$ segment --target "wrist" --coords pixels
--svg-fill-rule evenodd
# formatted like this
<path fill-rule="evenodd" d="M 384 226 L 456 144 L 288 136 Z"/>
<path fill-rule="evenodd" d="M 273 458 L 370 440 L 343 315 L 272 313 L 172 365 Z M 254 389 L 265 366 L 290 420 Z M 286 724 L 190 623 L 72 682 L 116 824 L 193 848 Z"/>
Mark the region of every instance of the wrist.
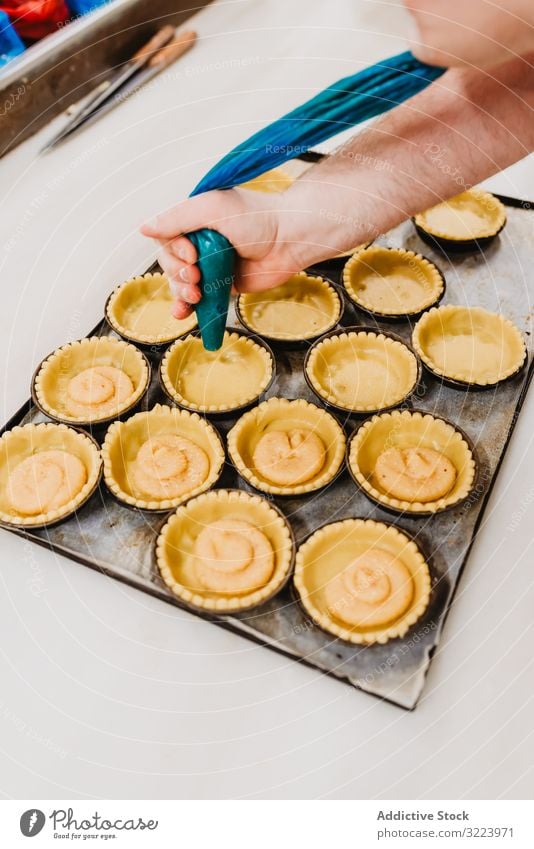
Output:
<path fill-rule="evenodd" d="M 373 200 L 351 187 L 336 185 L 329 181 L 300 179 L 282 195 L 278 213 L 278 226 L 277 243 L 291 253 L 296 263 L 302 268 L 348 251 L 361 244 L 377 237 L 378 231 L 370 211 L 376 205 Z"/>

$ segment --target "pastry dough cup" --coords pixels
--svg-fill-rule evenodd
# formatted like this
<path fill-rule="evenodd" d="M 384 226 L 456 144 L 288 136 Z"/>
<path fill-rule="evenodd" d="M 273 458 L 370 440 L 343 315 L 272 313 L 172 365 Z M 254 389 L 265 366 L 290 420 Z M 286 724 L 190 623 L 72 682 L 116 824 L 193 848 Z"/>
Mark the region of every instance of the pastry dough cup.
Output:
<path fill-rule="evenodd" d="M 276 167 L 261 174 L 246 183 L 240 184 L 239 188 L 264 193 L 282 193 L 288 189 L 295 181 L 295 177 L 286 172 L 283 168 Z"/>
<path fill-rule="evenodd" d="M 197 611 L 219 614 L 226 614 L 245 611 L 265 602 L 277 594 L 287 582 L 291 574 L 294 561 L 294 542 L 290 525 L 283 515 L 274 505 L 259 497 L 237 490 L 222 489 L 209 492 L 190 500 L 171 515 L 159 534 L 156 545 L 156 558 L 159 571 L 164 582 L 185 606 Z M 271 543 L 275 559 L 274 571 L 271 578 L 263 587 L 244 594 L 232 596 L 219 594 L 196 586 L 194 567 L 194 546 L 197 536 L 207 524 L 224 518 L 238 519 L 248 522 L 264 533 Z"/>
<path fill-rule="evenodd" d="M 362 312 L 391 321 L 395 321 L 418 317 L 422 312 L 440 301 L 445 291 L 445 282 L 443 274 L 436 265 L 420 254 L 399 248 L 391 248 L 375 245 L 356 253 L 346 264 L 343 271 L 343 284 L 351 300 Z M 400 276 L 406 281 L 405 285 L 397 289 L 387 280 Z"/>
<path fill-rule="evenodd" d="M 395 411 L 376 416 L 365 422 L 351 435 L 347 449 L 347 463 L 351 476 L 356 483 L 371 500 L 391 512 L 424 516 L 431 515 L 459 505 L 469 497 L 474 488 L 477 476 L 477 466 L 474 449 L 467 437 L 459 428 L 446 420 L 422 411 Z M 455 467 L 457 476 L 452 488 L 445 496 L 430 502 L 411 502 L 395 498 L 387 494 L 375 479 L 374 471 L 378 457 L 383 451 L 393 447 L 404 448 L 416 447 L 433 449 L 445 455 Z"/>
<path fill-rule="evenodd" d="M 241 417 L 229 432 L 227 438 L 229 455 L 240 476 L 257 490 L 277 496 L 294 496 L 315 492 L 331 483 L 343 467 L 346 439 L 342 427 L 330 413 L 302 399 L 290 400 L 283 398 L 270 398 Z M 306 482 L 293 486 L 285 486 L 275 485 L 260 475 L 254 468 L 253 453 L 261 437 L 267 432 L 275 430 L 289 431 L 296 428 L 304 428 L 312 431 L 321 439 L 326 449 L 326 458 L 322 469 Z"/>
<path fill-rule="evenodd" d="M 341 319 L 343 308 L 343 301 L 332 282 L 323 277 L 305 272 L 301 272 L 291 276 L 285 283 L 273 289 L 261 292 L 239 295 L 236 301 L 236 313 L 240 322 L 245 328 L 267 340 L 274 345 L 289 347 L 311 342 L 335 327 Z M 296 300 L 297 296 L 305 294 L 301 300 Z M 295 332 L 296 324 L 301 328 Z M 260 309 L 264 314 L 258 316 Z"/>
<path fill-rule="evenodd" d="M 141 400 L 149 387 L 151 370 L 148 360 L 135 346 L 108 336 L 92 336 L 67 344 L 53 352 L 40 364 L 33 377 L 31 390 L 33 402 L 44 414 L 58 422 L 86 427 L 105 424 L 131 411 Z M 111 416 L 108 412 L 105 416 L 88 419 L 71 415 L 66 411 L 65 400 L 69 380 L 84 369 L 97 366 L 110 366 L 118 368 L 125 372 L 132 382 L 134 389 L 130 396 Z"/>
<path fill-rule="evenodd" d="M 225 457 L 224 447 L 221 438 L 213 426 L 196 414 L 158 404 L 148 412 L 140 412 L 123 422 L 114 422 L 108 430 L 102 448 L 102 455 L 104 463 L 104 478 L 106 485 L 113 496 L 127 507 L 152 512 L 168 512 L 192 497 L 197 495 L 214 486 L 222 473 Z M 187 438 L 203 449 L 209 460 L 209 472 L 205 482 L 174 499 L 149 500 L 135 495 L 128 481 L 128 468 L 135 459 L 141 447 L 148 439 L 163 434 L 171 434 Z"/>
<path fill-rule="evenodd" d="M 450 305 L 433 309 L 423 315 L 414 328 L 412 339 L 413 346 L 428 370 L 437 377 L 457 387 L 489 388 L 517 374 L 526 363 L 526 347 L 522 336 L 514 324 L 500 314 L 492 313 L 479 307 L 472 308 Z"/>
<path fill-rule="evenodd" d="M 197 326 L 196 313 L 183 320 L 176 320 L 171 313 L 173 301 L 167 278 L 162 273 L 148 273 L 141 276 L 133 277 L 120 284 L 111 294 L 106 302 L 105 313 L 106 320 L 113 330 L 126 341 L 131 342 L 144 349 L 159 350 L 178 338 L 182 337 Z"/>
<path fill-rule="evenodd" d="M 391 409 L 401 404 L 414 392 L 421 375 L 421 365 L 415 353 L 403 340 L 391 333 L 385 334 L 373 327 L 352 326 L 326 334 L 311 346 L 304 361 L 304 376 L 312 391 L 323 403 L 345 413 L 360 415 Z M 351 407 L 329 387 L 331 371 L 344 361 L 349 365 L 355 365 L 349 374 L 358 380 L 356 355 L 359 351 L 364 363 L 376 363 L 377 373 L 364 375 L 355 403 Z M 380 386 L 382 402 L 369 398 L 368 390 Z M 378 382 L 381 376 L 383 386 Z"/>
<path fill-rule="evenodd" d="M 63 521 L 81 508 L 95 492 L 99 484 L 102 470 L 102 461 L 98 445 L 94 439 L 85 433 L 62 424 L 40 423 L 18 426 L 4 433 L 0 440 L 0 522 L 8 527 L 27 528 L 47 527 Z M 18 464 L 27 458 L 42 451 L 63 450 L 76 456 L 83 464 L 86 470 L 87 480 L 75 497 L 60 507 L 34 516 L 25 516 L 18 513 L 11 507 L 7 495 L 7 484 L 8 478 Z"/>
<path fill-rule="evenodd" d="M 493 195 L 480 189 L 470 189 L 417 215 L 412 219 L 418 233 L 423 240 L 432 246 L 441 249 L 444 253 L 453 252 L 472 251 L 487 246 L 500 232 L 506 224 L 506 214 L 504 205 Z"/>
<path fill-rule="evenodd" d="M 174 343 L 164 356 L 160 366 L 160 383 L 165 393 L 172 402 L 185 409 L 202 413 L 209 416 L 226 416 L 249 408 L 269 389 L 275 377 L 275 362 L 273 353 L 266 342 L 243 331 L 232 330 L 225 332 L 222 348 L 215 352 L 209 352 L 204 349 L 198 330 Z M 214 364 L 206 371 L 211 381 L 202 385 L 198 375 L 191 375 L 191 383 L 195 390 L 194 397 L 185 397 L 177 387 L 177 381 L 189 364 L 195 365 L 200 362 Z M 230 352 L 238 355 L 238 364 L 233 374 L 224 367 L 217 369 L 218 360 Z"/>
<path fill-rule="evenodd" d="M 418 547 L 409 537 L 394 526 L 368 519 L 355 518 L 324 525 L 313 533 L 298 549 L 295 564 L 294 585 L 300 601 L 306 612 L 317 625 L 325 631 L 347 642 L 358 644 L 387 643 L 390 639 L 402 637 L 421 618 L 428 606 L 430 598 L 431 582 L 428 566 Z M 325 588 L 328 582 L 345 568 L 355 557 L 369 548 L 380 548 L 399 558 L 411 573 L 414 590 L 413 598 L 408 610 L 396 620 L 385 625 L 369 628 L 352 628 L 330 612 L 326 603 Z"/>

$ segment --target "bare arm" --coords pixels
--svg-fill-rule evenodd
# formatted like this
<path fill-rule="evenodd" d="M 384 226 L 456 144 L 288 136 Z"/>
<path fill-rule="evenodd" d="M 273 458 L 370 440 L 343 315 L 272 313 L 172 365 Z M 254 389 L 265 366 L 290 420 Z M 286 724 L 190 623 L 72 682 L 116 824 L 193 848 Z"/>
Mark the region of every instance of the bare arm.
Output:
<path fill-rule="evenodd" d="M 458 193 L 512 164 L 534 150 L 534 67 L 525 59 L 508 63 L 490 72 L 458 69 L 449 71 L 428 89 L 383 117 L 368 129 L 354 137 L 327 160 L 311 169 L 285 194 L 280 216 L 279 239 L 294 244 L 302 263 L 310 264 L 384 232 L 410 216 Z M 296 221 L 300 215 L 303 225 L 302 237 L 295 242 Z M 316 245 L 305 236 L 307 232 L 321 237 Z"/>
<path fill-rule="evenodd" d="M 452 69 L 429 88 L 381 118 L 370 128 L 356 135 L 325 162 L 315 165 L 283 195 L 266 195 L 237 189 L 213 192 L 185 201 L 143 227 L 145 235 L 158 239 L 161 245 L 160 261 L 175 286 L 177 298 L 175 316 L 183 317 L 200 298 L 198 284 L 200 276 L 194 247 L 184 235 L 205 225 L 220 231 L 234 244 L 240 257 L 235 284 L 241 292 L 269 288 L 283 282 L 290 273 L 346 250 L 385 231 L 409 216 L 455 194 L 515 162 L 534 150 L 534 71 L 532 57 L 525 57 L 488 70 Z"/>

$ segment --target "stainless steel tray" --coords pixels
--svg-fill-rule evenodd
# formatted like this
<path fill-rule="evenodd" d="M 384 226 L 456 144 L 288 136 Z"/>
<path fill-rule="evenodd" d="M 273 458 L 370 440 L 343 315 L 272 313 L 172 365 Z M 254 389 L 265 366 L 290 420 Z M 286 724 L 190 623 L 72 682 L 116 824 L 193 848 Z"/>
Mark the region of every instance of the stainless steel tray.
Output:
<path fill-rule="evenodd" d="M 396 518 L 371 503 L 354 485 L 346 471 L 329 488 L 313 496 L 276 500 L 279 507 L 291 521 L 298 544 L 322 523 L 348 517 L 370 517 L 396 524 L 413 537 L 428 559 L 432 577 L 432 597 L 426 614 L 403 639 L 393 640 L 383 646 L 356 647 L 332 638 L 310 623 L 289 588 L 260 608 L 246 614 L 223 618 L 210 617 L 219 625 L 409 710 L 416 707 L 432 655 L 439 641 L 450 604 L 481 521 L 483 511 L 532 376 L 532 358 L 529 351 L 529 365 L 517 376 L 493 390 L 467 392 L 443 385 L 425 372 L 411 406 L 439 414 L 458 424 L 474 443 L 480 466 L 479 482 L 469 500 L 451 511 L 429 518 Z M 171 603 L 179 603 L 158 577 L 154 563 L 154 541 L 165 518 L 127 509 L 116 502 L 102 486 L 76 516 L 54 528 L 16 533 Z M 446 275 L 447 290 L 444 302 L 478 305 L 504 313 L 516 323 L 529 341 L 531 333 L 527 289 L 533 259 L 532 252 L 534 219 L 528 204 L 508 199 L 508 223 L 502 234 L 483 254 L 471 254 L 448 260 L 423 244 L 408 221 L 377 241 L 394 246 L 404 246 L 430 256 Z M 305 351 L 276 351 L 278 375 L 268 394 L 315 400 L 301 373 Z M 46 419 L 29 401 L 5 427 Z M 218 486 L 247 488 L 228 463 Z M 371 323 L 349 304 L 343 319 L 343 325 Z M 155 376 L 144 407 L 165 401 Z M 394 325 L 378 322 L 377 326 L 410 339 L 409 322 Z M 339 278 L 341 264 L 333 262 L 317 269 L 332 279 Z M 216 422 L 221 433 L 226 433 L 234 419 Z M 348 419 L 342 423 L 350 430 L 362 420 Z M 104 321 L 93 332 L 110 333 Z"/>
<path fill-rule="evenodd" d="M 80 17 L 30 47 L 0 71 L 0 114 L 2 121 L 2 136 L 0 142 L 0 157 L 34 134 L 57 115 L 81 99 L 110 75 L 110 71 L 117 69 L 162 26 L 169 24 L 179 27 L 211 0 L 197 0 L 194 6 L 183 0 L 112 0 L 90 13 Z"/>

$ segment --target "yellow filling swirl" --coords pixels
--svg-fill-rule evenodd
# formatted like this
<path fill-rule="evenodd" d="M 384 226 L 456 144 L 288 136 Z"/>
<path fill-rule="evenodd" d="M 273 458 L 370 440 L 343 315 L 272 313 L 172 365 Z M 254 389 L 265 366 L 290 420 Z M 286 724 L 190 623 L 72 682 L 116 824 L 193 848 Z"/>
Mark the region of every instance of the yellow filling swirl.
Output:
<path fill-rule="evenodd" d="M 414 589 L 411 573 L 401 560 L 383 549 L 372 549 L 355 558 L 344 570 L 332 578 L 325 588 L 327 605 L 331 614 L 352 627 L 369 628 L 385 625 L 396 620 L 405 613 L 413 599 Z"/>
<path fill-rule="evenodd" d="M 205 589 L 222 594 L 245 594 L 265 586 L 271 577 L 274 569 L 274 553 L 270 542 L 264 533 L 252 525 L 242 520 L 228 518 L 212 522 L 203 529 L 197 538 L 194 549 L 196 574 L 200 585 Z"/>
<path fill-rule="evenodd" d="M 120 369 L 112 366 L 96 366 L 85 369 L 70 379 L 67 388 L 66 408 L 69 414 L 77 417 L 90 419 L 115 414 L 134 392 L 134 386 L 128 375 Z"/>
<path fill-rule="evenodd" d="M 257 472 L 269 482 L 281 486 L 296 485 L 310 480 L 321 470 L 325 462 L 325 446 L 321 439 L 312 431 L 305 429 L 293 429 L 288 431 L 271 431 L 263 435 L 259 441 L 253 453 L 253 461 Z"/>
<path fill-rule="evenodd" d="M 434 501 L 446 495 L 454 485 L 457 475 L 454 465 L 444 454 L 429 448 L 390 448 L 380 454 L 376 461 L 375 474 L 380 487 L 388 494 L 396 498 L 410 502 L 427 502 Z"/>
<path fill-rule="evenodd" d="M 47 450 L 33 455 L 20 462 L 9 476 L 7 484 L 8 497 L 13 508 L 21 515 L 30 516 L 42 514 L 61 507 L 75 497 L 87 482 L 87 473 L 85 467 L 79 458 L 69 452 L 61 450 Z"/>
<path fill-rule="evenodd" d="M 130 469 L 131 483 L 138 493 L 159 500 L 172 499 L 193 490 L 205 481 L 209 473 L 209 460 L 204 450 L 187 438 L 171 434 L 149 438 L 141 447 Z"/>

